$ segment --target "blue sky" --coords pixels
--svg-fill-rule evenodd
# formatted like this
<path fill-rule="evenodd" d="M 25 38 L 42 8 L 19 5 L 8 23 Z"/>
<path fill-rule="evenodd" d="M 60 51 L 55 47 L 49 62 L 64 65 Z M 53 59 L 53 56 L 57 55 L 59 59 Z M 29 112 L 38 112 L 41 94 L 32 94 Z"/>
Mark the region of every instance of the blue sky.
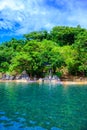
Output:
<path fill-rule="evenodd" d="M 87 28 L 87 0 L 0 0 L 0 42 L 8 40 L 13 37 L 15 37 L 19 38 L 24 34 L 28 33 L 32 31 L 38 31 L 44 29 L 49 30 L 54 26 L 58 25 L 59 26 L 74 26 L 81 25 L 81 27 L 83 27 Z"/>

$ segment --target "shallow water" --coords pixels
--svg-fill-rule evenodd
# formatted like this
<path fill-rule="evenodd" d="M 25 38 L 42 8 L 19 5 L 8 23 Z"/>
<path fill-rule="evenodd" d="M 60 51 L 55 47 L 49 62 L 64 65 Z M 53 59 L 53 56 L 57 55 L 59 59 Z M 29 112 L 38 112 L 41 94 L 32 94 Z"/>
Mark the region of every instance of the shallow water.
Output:
<path fill-rule="evenodd" d="M 87 130 L 87 85 L 82 85 L 84 86 L 78 85 L 70 85 L 66 86 L 60 85 L 44 84 L 40 84 L 30 83 L 32 84 L 24 83 L 0 83 L 0 130 Z"/>

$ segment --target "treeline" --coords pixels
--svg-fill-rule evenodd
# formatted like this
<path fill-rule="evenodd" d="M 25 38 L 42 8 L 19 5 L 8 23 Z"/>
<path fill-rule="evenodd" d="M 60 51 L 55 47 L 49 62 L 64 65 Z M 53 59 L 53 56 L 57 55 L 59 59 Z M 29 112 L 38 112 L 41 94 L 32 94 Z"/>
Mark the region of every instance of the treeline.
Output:
<path fill-rule="evenodd" d="M 37 76 L 38 77 L 42 77 L 49 73 L 50 69 L 54 75 L 55 74 L 59 76 L 70 75 L 78 75 L 87 76 L 87 29 L 81 28 L 80 26 L 74 27 L 58 26 L 54 26 L 50 32 L 44 31 L 38 31 L 29 33 L 24 35 L 24 39 L 18 40 L 13 38 L 8 42 L 6 42 L 0 45 L 0 72 L 3 73 L 8 73 L 11 75 L 15 75 L 19 74 L 23 71 L 26 70 L 27 72 L 30 76 L 31 77 Z"/>

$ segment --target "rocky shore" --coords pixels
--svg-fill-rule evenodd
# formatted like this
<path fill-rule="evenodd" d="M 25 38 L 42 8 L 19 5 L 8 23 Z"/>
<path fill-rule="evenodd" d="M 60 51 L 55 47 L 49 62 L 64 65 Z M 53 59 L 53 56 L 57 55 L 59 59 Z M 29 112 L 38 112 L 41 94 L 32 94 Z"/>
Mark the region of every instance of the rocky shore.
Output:
<path fill-rule="evenodd" d="M 81 85 L 87 85 L 87 81 L 63 81 L 59 82 L 55 81 L 48 82 L 50 81 L 45 81 L 44 83 L 48 83 L 56 84 L 69 85 L 76 85 L 74 84 Z M 44 82 L 42 82 L 39 80 L 34 81 L 34 80 L 29 81 L 25 80 L 1 80 L 0 78 L 0 82 L 4 82 L 2 83 L 6 82 L 10 82 L 21 83 L 34 83 L 34 82 L 38 83 L 42 83 Z"/>
<path fill-rule="evenodd" d="M 42 83 L 46 83 L 61 84 L 67 85 L 70 84 L 87 84 L 87 77 L 83 77 L 79 76 L 81 77 L 77 76 L 66 76 L 61 78 L 61 79 L 55 75 L 51 76 L 52 75 L 45 76 L 47 77 L 37 79 L 36 77 L 35 77 L 31 79 L 27 73 L 25 72 L 27 71 L 23 71 L 20 75 L 13 76 L 6 74 L 1 75 L 0 78 L 0 82 L 21 82 L 30 83 L 35 82 Z"/>

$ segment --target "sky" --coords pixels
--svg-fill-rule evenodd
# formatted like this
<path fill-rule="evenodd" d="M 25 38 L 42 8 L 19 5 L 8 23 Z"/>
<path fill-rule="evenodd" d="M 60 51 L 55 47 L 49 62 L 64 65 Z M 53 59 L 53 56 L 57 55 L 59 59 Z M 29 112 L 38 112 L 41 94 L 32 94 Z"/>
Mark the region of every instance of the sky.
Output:
<path fill-rule="evenodd" d="M 6 41 L 12 38 L 13 37 L 20 39 L 23 35 L 24 34 L 34 31 L 46 30 L 50 31 L 54 26 L 75 26 L 79 25 L 82 27 L 87 28 L 87 0 L 0 0 L 0 42 Z"/>

